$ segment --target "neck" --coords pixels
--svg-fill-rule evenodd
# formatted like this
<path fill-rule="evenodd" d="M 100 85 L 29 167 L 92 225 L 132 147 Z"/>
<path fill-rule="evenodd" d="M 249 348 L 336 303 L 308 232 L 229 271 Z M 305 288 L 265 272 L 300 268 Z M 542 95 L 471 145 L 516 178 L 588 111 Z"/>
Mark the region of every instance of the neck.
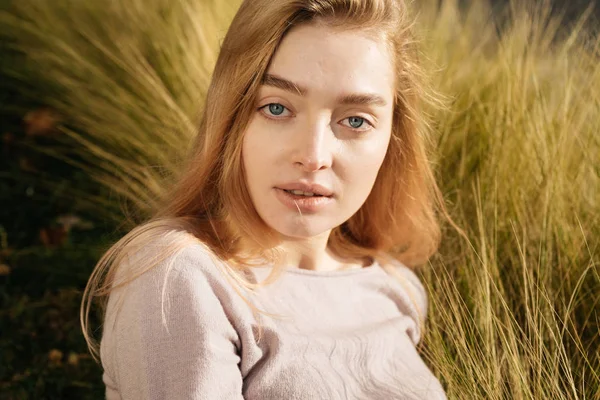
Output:
<path fill-rule="evenodd" d="M 320 235 L 308 238 L 286 238 L 279 244 L 278 249 L 282 250 L 283 256 L 282 261 L 285 266 L 295 268 L 319 271 L 328 271 L 356 267 L 362 267 L 364 264 L 347 262 L 333 254 L 327 245 L 330 231 L 326 231 Z"/>

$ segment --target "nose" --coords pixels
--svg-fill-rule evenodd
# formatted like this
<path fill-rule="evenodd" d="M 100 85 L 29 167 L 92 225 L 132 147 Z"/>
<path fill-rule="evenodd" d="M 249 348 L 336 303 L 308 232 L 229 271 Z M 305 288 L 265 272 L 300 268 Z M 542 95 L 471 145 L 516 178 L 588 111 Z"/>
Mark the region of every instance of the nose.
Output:
<path fill-rule="evenodd" d="M 333 136 L 328 122 L 324 121 L 314 121 L 305 125 L 305 127 L 297 132 L 294 145 L 293 159 L 294 165 L 306 172 L 313 172 L 331 167 L 333 159 L 334 143 L 331 141 Z"/>

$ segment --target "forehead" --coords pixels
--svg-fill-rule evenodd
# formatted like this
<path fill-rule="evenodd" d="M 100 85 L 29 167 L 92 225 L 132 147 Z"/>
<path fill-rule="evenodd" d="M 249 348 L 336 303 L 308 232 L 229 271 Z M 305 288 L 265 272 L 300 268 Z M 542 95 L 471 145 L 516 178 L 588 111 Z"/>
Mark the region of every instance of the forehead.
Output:
<path fill-rule="evenodd" d="M 384 42 L 365 32 L 353 30 L 343 30 L 335 29 L 322 25 L 308 24 L 292 28 L 281 42 L 266 73 L 285 78 L 307 89 L 308 95 L 324 96 L 363 92 L 376 93 L 388 99 L 393 98 L 394 86 L 394 69 L 391 57 Z"/>

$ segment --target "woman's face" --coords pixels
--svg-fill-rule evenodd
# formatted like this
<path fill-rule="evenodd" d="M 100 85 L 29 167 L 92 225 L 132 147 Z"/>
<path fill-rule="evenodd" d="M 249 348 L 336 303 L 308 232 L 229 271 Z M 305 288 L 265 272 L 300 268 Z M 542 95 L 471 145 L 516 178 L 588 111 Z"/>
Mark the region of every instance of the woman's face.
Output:
<path fill-rule="evenodd" d="M 321 234 L 347 221 L 363 204 L 371 191 L 387 150 L 391 134 L 394 91 L 394 77 L 392 61 L 384 44 L 376 41 L 359 32 L 341 31 L 314 25 L 303 25 L 293 29 L 285 36 L 272 60 L 258 95 L 255 112 L 245 133 L 242 153 L 248 189 L 257 212 L 266 223 L 285 237 L 306 238 Z"/>

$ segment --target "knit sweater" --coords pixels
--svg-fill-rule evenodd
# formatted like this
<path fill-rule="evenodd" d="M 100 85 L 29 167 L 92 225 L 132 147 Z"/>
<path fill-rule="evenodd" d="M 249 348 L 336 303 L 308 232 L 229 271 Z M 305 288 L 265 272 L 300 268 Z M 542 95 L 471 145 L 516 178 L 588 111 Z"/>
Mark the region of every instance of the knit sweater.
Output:
<path fill-rule="evenodd" d="M 357 399 L 445 399 L 444 390 L 415 348 L 421 337 L 417 311 L 405 286 L 385 271 L 377 262 L 362 268 L 333 271 L 317 271 L 288 267 L 274 284 L 259 289 L 253 294 L 233 285 L 213 255 L 203 245 L 192 245 L 111 293 L 107 306 L 100 350 L 107 399 L 206 399 L 210 400 Z M 406 266 L 399 263 L 396 267 L 406 278 L 422 315 L 427 309 L 426 293 L 417 276 Z M 263 281 L 273 266 L 252 268 L 249 276 L 253 282 Z M 254 314 L 237 289 L 262 311 L 277 315 Z M 258 329 L 259 322 L 263 328 L 261 338 Z"/>

